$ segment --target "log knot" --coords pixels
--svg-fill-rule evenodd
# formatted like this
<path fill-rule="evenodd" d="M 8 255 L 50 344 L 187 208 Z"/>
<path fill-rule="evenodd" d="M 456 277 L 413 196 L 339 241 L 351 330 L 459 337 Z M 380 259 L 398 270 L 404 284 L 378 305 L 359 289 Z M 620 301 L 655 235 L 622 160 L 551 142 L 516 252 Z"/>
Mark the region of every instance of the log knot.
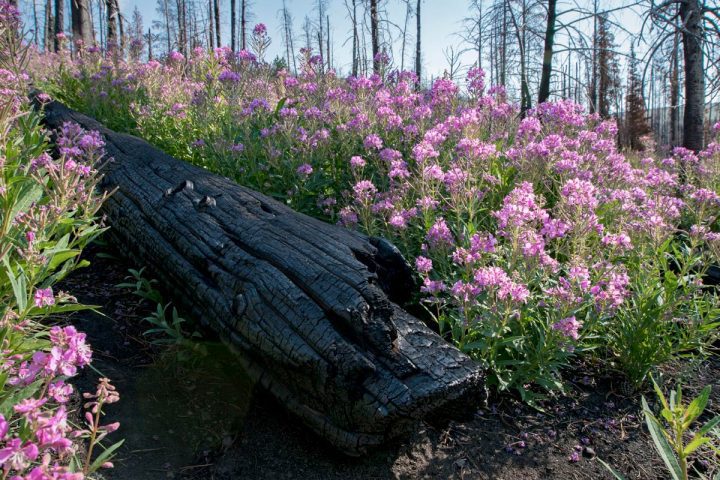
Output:
<path fill-rule="evenodd" d="M 208 195 L 204 195 L 201 199 L 195 200 L 194 204 L 196 209 L 201 211 L 209 208 L 216 207 L 217 203 L 216 199 Z"/>
<path fill-rule="evenodd" d="M 173 188 L 170 188 L 165 191 L 163 196 L 166 197 L 172 196 L 186 189 L 189 190 L 194 190 L 194 183 L 190 180 L 186 179 Z"/>

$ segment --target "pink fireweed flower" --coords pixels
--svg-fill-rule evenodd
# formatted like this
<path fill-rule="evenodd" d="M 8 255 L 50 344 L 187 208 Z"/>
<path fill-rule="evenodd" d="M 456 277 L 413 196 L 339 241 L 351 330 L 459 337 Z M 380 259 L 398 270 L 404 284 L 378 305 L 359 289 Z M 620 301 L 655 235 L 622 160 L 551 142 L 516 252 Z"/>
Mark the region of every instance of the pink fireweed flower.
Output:
<path fill-rule="evenodd" d="M 429 158 L 437 158 L 440 154 L 436 151 L 434 146 L 429 142 L 424 140 L 413 147 L 413 155 L 417 162 L 421 164 Z"/>
<path fill-rule="evenodd" d="M 563 185 L 561 192 L 567 205 L 579 206 L 591 209 L 595 209 L 599 203 L 596 197 L 596 187 L 590 182 L 576 178 L 570 180 Z"/>
<path fill-rule="evenodd" d="M 27 442 L 23 444 L 21 439 L 17 438 L 13 438 L 7 443 L 5 448 L 0 449 L 0 465 L 5 467 L 6 471 L 12 470 L 21 471 L 25 470 L 29 465 L 33 461 L 38 457 L 39 451 L 37 445 L 31 442 Z"/>
<path fill-rule="evenodd" d="M 416 270 L 420 273 L 424 274 L 428 273 L 432 270 L 433 266 L 432 260 L 423 256 L 418 256 L 415 261 Z"/>
<path fill-rule="evenodd" d="M 439 201 L 430 196 L 424 196 L 416 201 L 417 206 L 424 210 L 431 210 L 437 208 L 439 204 Z"/>
<path fill-rule="evenodd" d="M 345 226 L 352 226 L 358 224 L 358 216 L 356 212 L 350 207 L 345 207 L 339 211 L 339 223 Z"/>
<path fill-rule="evenodd" d="M 355 200 L 360 203 L 367 203 L 371 201 L 377 192 L 377 188 L 375 186 L 371 181 L 367 180 L 364 180 L 357 182 L 353 188 Z"/>
<path fill-rule="evenodd" d="M 431 248 L 448 247 L 454 244 L 454 239 L 452 233 L 448 227 L 444 218 L 439 218 L 430 228 L 426 236 L 428 243 Z"/>
<path fill-rule="evenodd" d="M 482 95 L 485 87 L 484 79 L 485 77 L 485 73 L 483 69 L 474 67 L 468 71 L 467 76 L 468 86 L 468 90 L 478 96 Z"/>
<path fill-rule="evenodd" d="M 221 72 L 218 76 L 218 80 L 223 83 L 227 83 L 229 84 L 236 83 L 240 82 L 241 78 L 239 74 L 231 70 L 226 69 Z"/>
<path fill-rule="evenodd" d="M 576 282 L 579 287 L 584 291 L 588 289 L 590 285 L 590 276 L 589 269 L 581 265 L 577 265 L 571 267 L 568 272 L 568 278 Z"/>
<path fill-rule="evenodd" d="M 437 294 L 446 291 L 446 285 L 442 281 L 432 280 L 428 277 L 426 277 L 423 282 L 423 284 L 421 287 L 421 292 L 426 293 L 433 294 Z"/>
<path fill-rule="evenodd" d="M 496 238 L 491 234 L 487 233 L 485 234 L 477 233 L 472 236 L 470 240 L 471 244 L 471 252 L 476 254 L 480 252 L 492 253 L 495 252 L 495 247 L 497 243 Z"/>
<path fill-rule="evenodd" d="M 473 252 L 462 247 L 457 247 L 452 255 L 452 259 L 455 264 L 460 265 L 470 265 L 480 259 L 480 254 Z"/>
<path fill-rule="evenodd" d="M 32 398 L 22 400 L 13 407 L 14 411 L 24 415 L 30 417 L 34 416 L 39 410 L 48 400 L 47 398 L 38 399 Z"/>
<path fill-rule="evenodd" d="M 476 298 L 480 292 L 480 289 L 476 286 L 470 283 L 466 283 L 458 279 L 453 285 L 450 290 L 453 296 L 454 296 L 461 302 L 465 304 L 475 302 Z"/>
<path fill-rule="evenodd" d="M 553 324 L 552 328 L 562 333 L 566 337 L 571 338 L 574 340 L 579 340 L 579 330 L 582 326 L 582 322 L 578 321 L 575 316 L 570 316 L 559 321 Z"/>
<path fill-rule="evenodd" d="M 465 184 L 469 177 L 469 173 L 458 167 L 454 167 L 447 171 L 444 175 L 443 181 L 450 192 L 458 192 Z"/>
<path fill-rule="evenodd" d="M 53 294 L 52 287 L 50 287 L 43 289 L 37 289 L 34 296 L 34 300 L 35 306 L 39 308 L 45 306 L 50 306 L 55 304 L 55 299 Z"/>
<path fill-rule="evenodd" d="M 4 415 L 0 414 L 0 441 L 4 441 L 4 440 L 7 435 L 9 429 L 9 425 L 4 416 Z"/>
<path fill-rule="evenodd" d="M 173 51 L 168 55 L 168 59 L 172 62 L 181 62 L 185 60 L 185 57 L 179 52 L 177 51 Z"/>
<path fill-rule="evenodd" d="M 358 156 L 352 156 L 350 160 L 350 164 L 353 169 L 355 169 L 362 168 L 366 166 L 366 162 L 362 157 Z"/>
<path fill-rule="evenodd" d="M 397 229 L 405 229 L 407 226 L 407 219 L 400 213 L 394 213 L 388 221 L 389 225 Z"/>
<path fill-rule="evenodd" d="M 266 34 L 267 32 L 267 28 L 264 23 L 259 23 L 254 26 L 253 30 L 253 34 L 257 36 L 262 36 Z"/>
<path fill-rule="evenodd" d="M 445 174 L 441 166 L 437 164 L 430 164 L 432 165 L 425 166 L 422 171 L 422 175 L 423 179 L 428 180 L 443 180 L 445 175 Z"/>
<path fill-rule="evenodd" d="M 59 380 L 51 383 L 48 388 L 48 393 L 54 400 L 60 404 L 63 404 L 68 402 L 73 391 L 73 386 L 70 384 L 66 384 L 63 380 Z"/>
<path fill-rule="evenodd" d="M 562 238 L 570 229 L 570 225 L 558 219 L 547 218 L 544 223 L 540 233 L 544 235 L 548 239 Z"/>
<path fill-rule="evenodd" d="M 388 174 L 389 179 L 404 178 L 409 178 L 411 175 L 407 167 L 407 163 L 402 160 L 393 160 L 391 164 L 391 168 Z"/>
<path fill-rule="evenodd" d="M 403 157 L 402 153 L 396 150 L 389 148 L 383 148 L 379 153 L 380 159 L 388 163 L 392 163 L 394 161 L 401 161 Z"/>
<path fill-rule="evenodd" d="M 630 237 L 626 234 L 622 232 L 618 234 L 607 234 L 603 236 L 601 241 L 603 245 L 617 248 L 623 251 L 628 251 L 633 248 L 632 243 Z"/>
<path fill-rule="evenodd" d="M 503 205 L 502 209 L 492 213 L 498 220 L 499 233 L 506 235 L 511 228 L 518 227 L 523 227 L 533 222 L 538 221 L 544 222 L 548 217 L 548 213 L 539 206 L 539 198 L 534 194 L 532 184 L 528 182 L 523 182 L 509 193 L 503 201 Z"/>
<path fill-rule="evenodd" d="M 697 188 L 690 196 L 690 198 L 699 204 L 720 205 L 720 197 L 713 191 L 708 189 L 702 188 Z"/>
<path fill-rule="evenodd" d="M 371 134 L 366 136 L 363 142 L 363 146 L 367 149 L 373 149 L 380 150 L 383 145 L 382 139 L 376 134 Z"/>
<path fill-rule="evenodd" d="M 517 131 L 517 136 L 524 139 L 531 139 L 541 132 L 542 126 L 540 122 L 537 118 L 533 117 L 526 117 L 521 121 Z"/>
<path fill-rule="evenodd" d="M 530 293 L 526 286 L 513 281 L 501 267 L 483 267 L 475 271 L 474 278 L 475 285 L 481 290 L 496 290 L 498 299 L 510 299 L 516 303 L 526 303 Z"/>
<path fill-rule="evenodd" d="M 59 452 L 64 452 L 69 450 L 72 446 L 72 441 L 65 437 L 71 429 L 67 423 L 67 414 L 65 406 L 61 406 L 53 413 L 45 412 L 37 418 L 36 424 L 37 428 L 36 435 L 38 441 L 42 449 L 51 448 Z"/>
<path fill-rule="evenodd" d="M 301 165 L 297 168 L 296 172 L 298 175 L 307 176 L 311 175 L 313 172 L 313 167 L 309 164 L 306 163 Z"/>

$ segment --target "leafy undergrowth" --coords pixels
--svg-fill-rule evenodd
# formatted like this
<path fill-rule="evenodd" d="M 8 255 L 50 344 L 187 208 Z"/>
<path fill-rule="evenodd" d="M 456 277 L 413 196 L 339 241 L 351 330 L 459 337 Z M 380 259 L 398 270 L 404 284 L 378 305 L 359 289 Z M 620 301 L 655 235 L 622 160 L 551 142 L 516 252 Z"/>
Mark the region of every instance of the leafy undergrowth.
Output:
<path fill-rule="evenodd" d="M 40 116 L 32 112 L 27 100 L 25 64 L 27 49 L 18 42 L 19 13 L 6 2 L 0 2 L 0 185 L 0 469 L 3 480 L 39 480 L 50 479 L 79 480 L 93 477 L 101 467 L 110 467 L 111 454 L 119 445 L 108 446 L 103 439 L 119 427 L 117 423 L 105 423 L 101 418 L 103 407 L 119 400 L 118 393 L 105 377 L 85 390 L 82 398 L 68 380 L 91 363 L 92 352 L 84 334 L 71 326 L 52 322 L 50 316 L 91 308 L 81 304 L 70 294 L 57 289 L 57 283 L 74 270 L 87 265 L 78 259 L 83 248 L 103 231 L 95 216 L 104 196 L 94 191 L 99 179 L 95 167 L 103 155 L 103 144 L 96 132 L 88 132 L 68 123 L 56 135 L 57 159 L 51 158 L 48 133 L 39 126 Z"/>

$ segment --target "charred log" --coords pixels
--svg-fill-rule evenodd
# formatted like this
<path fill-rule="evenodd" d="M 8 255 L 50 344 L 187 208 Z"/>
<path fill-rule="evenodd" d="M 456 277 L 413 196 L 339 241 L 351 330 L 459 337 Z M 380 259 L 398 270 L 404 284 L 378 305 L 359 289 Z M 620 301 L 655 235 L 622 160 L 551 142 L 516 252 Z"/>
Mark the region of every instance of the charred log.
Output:
<path fill-rule="evenodd" d="M 94 120 L 54 102 L 45 106 L 45 125 L 53 130 L 70 120 L 104 135 L 108 155 L 115 160 L 104 165 L 102 188 L 115 191 L 102 208 L 111 227 L 107 235 L 120 249 L 155 271 L 180 308 L 214 331 L 239 353 L 238 359 L 247 372 L 305 423 L 339 449 L 354 456 L 405 432 L 421 418 L 461 404 L 470 407 L 477 401 L 482 377 L 478 365 L 396 304 L 414 290 L 412 271 L 397 249 L 385 240 L 372 238 L 292 211 L 287 206 L 217 175 L 168 156 L 139 138 L 111 131 Z"/>

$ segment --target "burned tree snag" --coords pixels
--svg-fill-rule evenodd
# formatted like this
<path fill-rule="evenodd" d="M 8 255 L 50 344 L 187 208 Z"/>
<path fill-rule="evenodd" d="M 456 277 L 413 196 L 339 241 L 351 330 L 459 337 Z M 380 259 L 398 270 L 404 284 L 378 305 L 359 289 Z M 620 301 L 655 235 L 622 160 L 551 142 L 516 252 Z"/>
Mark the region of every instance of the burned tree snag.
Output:
<path fill-rule="evenodd" d="M 404 432 L 426 414 L 439 414 L 457 406 L 471 407 L 477 400 L 482 377 L 478 365 L 396 304 L 412 291 L 414 282 L 410 268 L 394 245 L 292 211 L 287 206 L 200 168 L 172 158 L 138 138 L 108 130 L 94 120 L 54 102 L 45 107 L 45 124 L 53 130 L 70 120 L 104 135 L 108 156 L 115 159 L 104 167 L 102 188 L 116 191 L 102 207 L 110 227 L 110 240 L 141 263 L 153 268 L 180 308 L 216 332 L 239 353 L 238 359 L 247 372 L 308 426 L 344 452 L 355 456 Z"/>

